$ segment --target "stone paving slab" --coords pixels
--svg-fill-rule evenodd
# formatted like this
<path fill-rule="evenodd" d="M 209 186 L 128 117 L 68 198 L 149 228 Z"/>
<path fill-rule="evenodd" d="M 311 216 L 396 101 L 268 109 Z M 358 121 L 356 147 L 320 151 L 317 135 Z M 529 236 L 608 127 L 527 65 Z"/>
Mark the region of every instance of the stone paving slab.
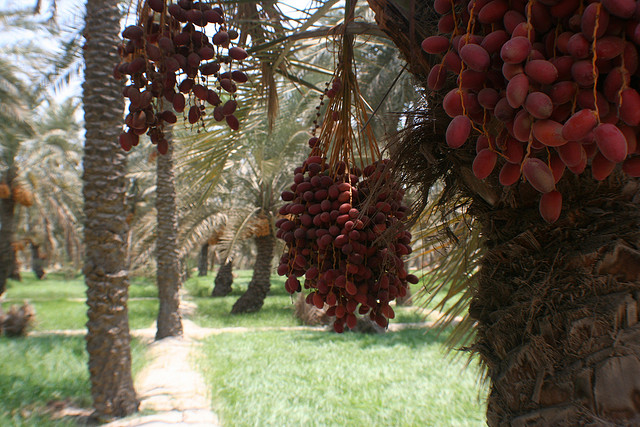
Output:
<path fill-rule="evenodd" d="M 149 363 L 137 377 L 135 381 L 135 388 L 140 401 L 140 411 L 153 411 L 155 414 L 119 420 L 105 425 L 109 427 L 165 426 L 172 425 L 203 426 L 220 426 L 219 421 L 216 415 L 211 411 L 207 385 L 202 375 L 193 369 L 191 364 L 200 344 L 192 339 L 194 329 L 198 329 L 197 325 L 186 319 L 183 322 L 185 337 L 169 337 L 150 344 L 148 353 Z M 136 335 L 146 336 L 150 332 L 156 333 L 154 327 L 147 331 L 136 331 Z"/>

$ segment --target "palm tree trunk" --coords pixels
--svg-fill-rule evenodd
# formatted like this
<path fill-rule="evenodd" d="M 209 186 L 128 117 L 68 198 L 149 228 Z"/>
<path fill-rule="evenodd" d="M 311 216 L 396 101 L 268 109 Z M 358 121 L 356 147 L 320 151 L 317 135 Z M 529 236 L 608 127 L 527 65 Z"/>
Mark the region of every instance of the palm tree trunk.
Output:
<path fill-rule="evenodd" d="M 43 260 L 40 255 L 39 250 L 39 245 L 32 242 L 31 245 L 31 253 L 32 269 L 34 273 L 38 279 L 42 279 L 45 274 L 43 267 Z"/>
<path fill-rule="evenodd" d="M 223 297 L 227 295 L 232 292 L 233 274 L 233 261 L 229 258 L 225 263 L 221 265 L 215 278 L 214 283 L 214 288 L 212 292 L 212 297 Z"/>
<path fill-rule="evenodd" d="M 0 296 L 6 291 L 6 282 L 12 273 L 12 265 L 13 249 L 11 245 L 13 240 L 14 228 L 14 218 L 15 202 L 11 196 L 5 199 L 0 199 Z M 11 189 L 14 178 L 16 177 L 16 172 L 15 168 L 11 167 L 5 173 L 4 181 Z"/>
<path fill-rule="evenodd" d="M 85 253 L 84 273 L 87 286 L 88 319 L 86 335 L 92 398 L 96 417 L 102 419 L 126 416 L 137 411 L 139 403 L 134 390 L 131 372 L 130 338 L 127 306 L 129 281 L 125 261 L 125 239 L 128 226 L 124 215 L 126 158 L 118 143 L 118 138 L 122 125 L 124 104 L 121 92 L 123 86 L 111 76 L 112 68 L 118 61 L 117 49 L 120 25 L 120 0 L 87 0 L 84 36 L 87 40 L 84 46 L 85 76 L 83 101 L 86 133 L 85 137 L 83 187 L 85 223 L 84 231 Z"/>
<path fill-rule="evenodd" d="M 12 246 L 10 261 L 10 273 L 9 278 L 16 281 L 21 281 L 20 267 L 20 263 L 18 259 L 18 249 Z"/>
<path fill-rule="evenodd" d="M 201 246 L 201 250 L 199 255 L 198 264 L 198 276 L 202 277 L 207 275 L 208 271 L 208 265 L 209 257 L 208 255 L 209 245 L 210 244 L 206 243 Z"/>
<path fill-rule="evenodd" d="M 181 336 L 183 332 L 181 317 L 179 310 L 180 299 L 179 292 L 181 285 L 180 263 L 177 246 L 177 216 L 175 182 L 173 164 L 173 142 L 170 140 L 168 152 L 164 155 L 157 155 L 156 211 L 157 209 L 157 236 L 156 240 L 157 280 L 159 303 L 159 310 L 158 314 L 156 340 L 172 336 Z M 166 130 L 167 135 L 171 132 Z"/>
<path fill-rule="evenodd" d="M 486 250 L 470 309 L 470 316 L 477 321 L 476 340 L 471 349 L 479 355 L 487 370 L 491 385 L 487 411 L 487 423 L 492 426 L 640 425 L 640 212 L 639 182 L 618 174 L 601 183 L 595 182 L 588 170 L 576 177 L 567 171 L 558 185 L 564 199 L 562 217 L 550 226 L 539 217 L 538 206 L 539 194 L 525 194 L 521 186 L 507 191 L 508 203 L 490 195 L 504 193 L 494 178 L 487 178 L 482 185 L 465 183 L 475 200 L 469 211 L 481 223 Z M 410 63 L 409 70 L 423 82 L 430 68 L 427 56 L 420 53 L 420 43 L 426 36 L 435 34 L 435 24 L 419 25 L 435 21 L 431 2 L 418 1 L 408 4 L 383 0 L 367 0 L 375 12 L 378 25 L 387 33 Z M 440 138 L 434 131 L 435 125 L 429 124 L 429 138 Z M 484 185 L 489 189 L 483 201 L 479 191 Z M 464 174 L 456 172 L 455 177 L 464 181 Z M 403 13 L 406 6 L 417 10 Z M 430 163 L 439 161 L 431 156 Z"/>
<path fill-rule="evenodd" d="M 275 237 L 271 234 L 264 236 L 255 238 L 257 250 L 256 260 L 254 265 L 254 269 L 251 281 L 246 292 L 238 299 L 232 308 L 231 313 L 234 314 L 255 312 L 260 310 L 270 289 L 270 285 L 271 265 L 274 254 L 275 246 Z"/>
<path fill-rule="evenodd" d="M 535 218 L 538 210 L 506 208 L 501 211 L 492 210 L 483 217 L 489 249 L 484 259 L 477 290 L 469 312 L 478 321 L 477 338 L 473 347 L 488 368 L 491 386 L 486 419 L 490 426 L 518 425 L 637 425 L 640 421 L 640 250 L 640 200 L 638 183 L 630 182 L 624 190 L 618 182 L 589 184 L 585 178 L 576 181 L 589 190 L 571 196 L 566 213 L 556 224 L 548 225 Z"/>

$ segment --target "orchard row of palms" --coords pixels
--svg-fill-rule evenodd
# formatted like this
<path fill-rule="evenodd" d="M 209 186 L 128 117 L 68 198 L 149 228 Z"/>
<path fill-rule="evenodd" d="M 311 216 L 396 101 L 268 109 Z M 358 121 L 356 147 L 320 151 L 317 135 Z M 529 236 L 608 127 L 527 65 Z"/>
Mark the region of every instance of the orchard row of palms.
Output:
<path fill-rule="evenodd" d="M 261 48 L 256 51 L 252 88 L 240 95 L 242 131 L 232 132 L 209 119 L 203 129 L 174 128 L 172 150 L 162 157 L 146 141 L 127 155 L 118 147 L 116 135 L 122 125 L 121 83 L 113 79 L 106 64 L 116 61 L 109 47 L 119 43 L 116 3 L 88 3 L 86 27 L 100 36 L 89 36 L 84 47 L 84 159 L 81 150 L 79 102 L 73 97 L 60 106 L 40 95 L 49 91 L 45 85 L 35 91 L 24 83 L 23 71 L 5 66 L 7 94 L 3 94 L 3 103 L 16 109 L 7 116 L 2 149 L 6 183 L 19 182 L 34 195 L 33 207 L 16 206 L 12 197 L 2 199 L 3 206 L 10 206 L 11 217 L 2 218 L 2 260 L 15 255 L 9 243 L 24 239 L 39 244 L 47 268 L 77 269 L 84 250 L 83 272 L 87 280 L 89 313 L 87 345 L 96 413 L 106 417 L 128 414 L 137 406 L 130 382 L 130 362 L 126 316 L 126 292 L 130 271 L 157 272 L 160 304 L 157 339 L 183 333 L 177 307 L 182 271 L 197 251 L 215 237 L 220 262 L 234 258 L 239 251 L 255 252 L 254 274 L 247 291 L 233 307 L 233 314 L 260 310 L 270 287 L 273 258 L 278 251 L 273 227 L 280 204 L 280 194 L 290 183 L 293 169 L 301 163 L 323 85 L 330 79 L 333 59 L 320 43 L 307 43 L 307 48 L 289 51 L 284 65 L 268 77 L 258 71 L 261 63 L 269 63 L 279 51 Z M 374 81 L 384 74 L 397 72 L 384 66 L 397 61 L 388 43 L 372 43 L 380 54 L 363 68 L 362 76 Z M 78 57 L 50 57 L 51 67 L 60 67 L 44 83 L 59 80 L 78 64 Z M 340 16 L 328 7 L 311 16 L 326 26 L 338 21 Z M 407 98 L 406 91 L 390 105 L 399 111 Z M 108 20 L 91 14 L 108 10 L 114 13 Z M 237 13 L 262 14 L 266 11 L 240 8 Z M 120 357 L 107 360 L 105 351 L 113 348 Z M 388 119 L 386 127 L 397 128 L 398 116 Z M 123 372 L 118 383 L 109 380 L 113 372 Z M 369 100 L 374 106 L 382 101 L 378 93 Z M 283 35 L 286 30 L 279 28 L 268 36 Z M 55 26 L 45 26 L 45 30 L 57 35 Z M 255 96 L 259 87 L 267 97 Z M 371 124 L 384 130 L 378 119 Z M 105 309 L 105 298 L 109 298 L 110 309 Z"/>
<path fill-rule="evenodd" d="M 450 279 L 449 297 L 465 294 L 450 314 L 468 312 L 464 327 L 475 332 L 470 350 L 481 358 L 492 384 L 488 408 L 488 424 L 573 424 L 607 422 L 634 424 L 640 415 L 633 403 L 638 389 L 626 379 L 640 376 L 638 296 L 639 277 L 625 260 L 640 260 L 638 182 L 617 171 L 601 183 L 587 173 L 569 177 L 560 184 L 566 196 L 561 219 L 553 225 L 542 221 L 523 181 L 505 189 L 492 180 L 477 181 L 469 172 L 475 146 L 452 152 L 444 143 L 448 120 L 436 95 L 427 92 L 430 102 L 421 104 L 402 94 L 424 89 L 433 60 L 422 53 L 420 42 L 438 31 L 431 1 L 369 0 L 359 13 L 364 22 L 350 22 L 341 29 L 366 35 L 356 51 L 362 89 L 372 107 L 382 103 L 388 111 L 415 111 L 405 123 L 396 118 L 370 124 L 381 131 L 408 127 L 391 152 L 403 179 L 427 206 L 436 192 L 436 201 L 427 212 L 433 214 L 422 233 L 425 238 L 447 236 L 463 245 L 452 251 L 460 258 L 439 263 L 441 277 Z M 120 83 L 111 78 L 120 32 L 119 1 L 87 0 L 84 50 L 85 76 L 84 93 L 85 147 L 83 165 L 84 211 L 69 209 L 67 218 L 84 218 L 84 272 L 88 287 L 89 322 L 88 345 L 94 405 L 100 417 L 122 416 L 136 410 L 137 403 L 130 376 L 129 333 L 125 317 L 129 269 L 149 264 L 155 241 L 162 238 L 153 216 L 167 215 L 169 223 L 178 224 L 177 246 L 166 251 L 183 260 L 211 241 L 225 247 L 221 259 L 232 257 L 234 243 L 245 239 L 258 223 L 267 223 L 266 232 L 256 233 L 257 256 L 250 288 L 233 309 L 238 312 L 259 309 L 269 287 L 268 276 L 274 251 L 273 223 L 279 193 L 304 153 L 301 132 L 308 130 L 314 117 L 312 97 L 319 95 L 332 72 L 330 30 L 342 17 L 341 7 L 349 8 L 354 2 L 311 2 L 312 6 L 288 16 L 277 1 L 228 3 L 232 23 L 243 35 L 240 39 L 252 56 L 248 63 L 253 86 L 240 94 L 242 131 L 235 133 L 209 122 L 207 130 L 175 128 L 175 189 L 178 202 L 174 211 L 162 214 L 153 208 L 155 175 L 142 146 L 126 158 L 116 142 L 124 114 Z M 8 182 L 26 177 L 17 147 L 36 133 L 20 115 L 32 108 L 18 80 L 9 77 L 13 125 L 2 129 L 8 161 L 3 166 Z M 397 53 L 406 60 L 415 85 L 405 80 L 394 86 L 407 89 L 383 99 L 394 78 L 404 69 Z M 0 256 L 7 257 L 12 222 L 2 217 Z M 603 397 L 612 393 L 618 383 L 619 405 Z M 52 236 L 61 236 L 62 225 L 50 225 Z M 3 199 L 3 216 L 16 208 Z M 166 178 L 170 170 L 158 164 L 158 172 Z M 178 286 L 170 285 L 168 299 L 174 298 Z M 9 274 L 0 267 L 0 281 Z M 448 246 L 442 242 L 425 251 Z M 52 212 L 44 208 L 53 224 Z M 175 316 L 175 307 L 166 312 Z"/>

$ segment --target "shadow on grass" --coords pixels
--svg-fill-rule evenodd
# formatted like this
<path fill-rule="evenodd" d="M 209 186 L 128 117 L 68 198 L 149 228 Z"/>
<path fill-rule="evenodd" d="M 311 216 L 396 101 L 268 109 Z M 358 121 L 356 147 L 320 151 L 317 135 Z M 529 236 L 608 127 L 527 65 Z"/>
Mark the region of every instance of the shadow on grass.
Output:
<path fill-rule="evenodd" d="M 94 425 L 88 418 L 91 408 L 90 384 L 87 367 L 88 358 L 85 340 L 83 336 L 68 336 L 53 335 L 49 336 L 30 336 L 11 339 L 0 337 L 0 426 L 49 426 Z M 134 376 L 140 371 L 145 363 L 146 346 L 139 340 L 131 339 L 132 372 Z M 62 412 L 69 408 L 75 409 L 67 417 Z M 60 418 L 53 421 L 52 416 L 57 413 Z"/>

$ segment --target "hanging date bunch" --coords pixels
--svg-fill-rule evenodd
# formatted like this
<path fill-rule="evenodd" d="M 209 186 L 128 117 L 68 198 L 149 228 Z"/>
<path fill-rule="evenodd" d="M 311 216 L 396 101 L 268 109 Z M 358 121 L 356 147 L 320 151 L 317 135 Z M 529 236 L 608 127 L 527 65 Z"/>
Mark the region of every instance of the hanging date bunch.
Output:
<path fill-rule="evenodd" d="M 383 161 L 370 128 L 361 129 L 368 119 L 352 66 L 352 38 L 343 35 L 344 41 L 339 55 L 341 59 L 331 87 L 325 94 L 329 101 L 319 136 L 310 138 L 311 153 L 301 166 L 294 170 L 294 181 L 289 190 L 282 193 L 282 198 L 286 203 L 279 212 L 287 217 L 277 221 L 277 236 L 285 241 L 286 249 L 280 260 L 278 274 L 286 276 L 285 288 L 290 294 L 308 289 L 306 302 L 320 308 L 327 307 L 327 314 L 336 318 L 333 326 L 336 332 L 343 332 L 345 327 L 355 328 L 358 315 L 366 315 L 383 328 L 395 315 L 390 303 L 397 297 L 406 295 L 408 283 L 417 283 L 417 277 L 407 273 L 402 257 L 411 252 L 410 242 L 411 236 L 405 229 L 401 220 L 406 216 L 407 207 L 401 203 L 405 192 L 397 185 L 393 183 L 387 170 L 388 160 Z"/>
<path fill-rule="evenodd" d="M 501 185 L 509 187 L 523 179 L 541 194 L 539 209 L 543 218 L 551 223 L 558 219 L 562 208 L 562 194 L 555 188 L 567 168 L 573 174 L 582 174 L 589 165 L 594 179 L 603 180 L 621 163 L 624 172 L 633 177 L 640 176 L 640 149 L 637 142 L 640 122 L 640 95 L 637 90 L 640 73 L 638 67 L 638 47 L 640 43 L 640 9 L 633 0 L 582 1 L 578 0 L 435 0 L 434 8 L 441 16 L 438 26 L 440 34 L 426 38 L 422 43 L 423 50 L 437 57 L 439 63 L 432 68 L 428 77 L 428 87 L 435 91 L 445 89 L 448 75 L 457 75 L 457 86 L 444 95 L 443 108 L 452 119 L 446 133 L 446 142 L 453 149 L 475 139 L 476 155 L 472 168 L 476 178 L 483 179 L 496 172 Z"/>
<path fill-rule="evenodd" d="M 163 130 L 165 125 L 177 122 L 176 112 L 192 125 L 201 122 L 210 105 L 215 121 L 225 121 L 232 130 L 239 129 L 239 121 L 234 114 L 238 106 L 236 96 L 237 84 L 248 81 L 247 75 L 236 66 L 249 56 L 241 47 L 230 45 L 238 36 L 238 32 L 227 27 L 223 10 L 204 1 L 180 0 L 176 3 L 165 0 L 148 0 L 140 4 L 138 11 L 138 24 L 127 27 L 122 34 L 125 41 L 120 50 L 121 62 L 114 68 L 114 77 L 119 79 L 128 76 L 129 82 L 122 93 L 130 101 L 128 114 L 125 119 L 127 130 L 120 135 L 120 144 L 126 152 L 139 143 L 139 136 L 146 133 L 161 154 L 167 153 L 168 143 Z"/>

